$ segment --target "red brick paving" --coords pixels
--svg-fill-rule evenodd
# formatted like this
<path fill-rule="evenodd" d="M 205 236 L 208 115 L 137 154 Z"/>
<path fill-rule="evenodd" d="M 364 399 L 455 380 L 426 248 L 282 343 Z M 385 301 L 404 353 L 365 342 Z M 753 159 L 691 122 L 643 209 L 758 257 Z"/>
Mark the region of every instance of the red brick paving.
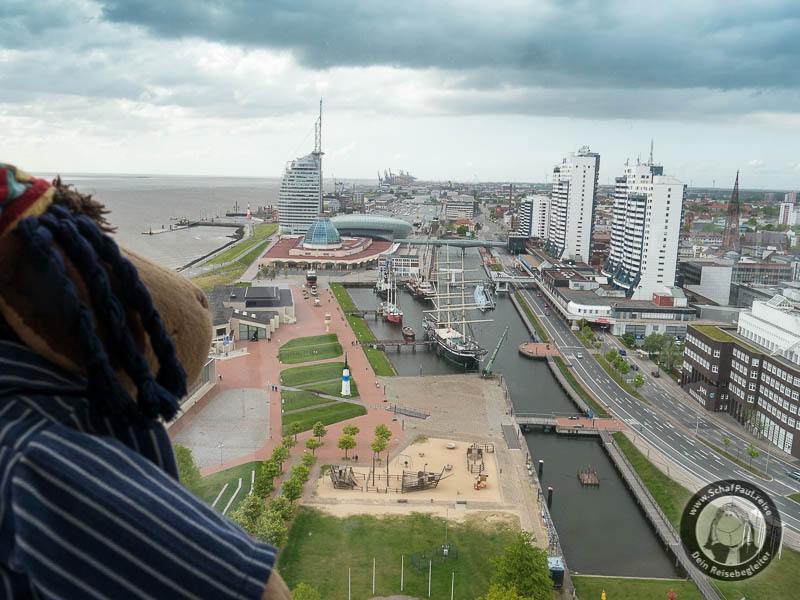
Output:
<path fill-rule="evenodd" d="M 331 297 L 328 288 L 320 289 L 321 307 L 314 307 L 312 299 L 304 300 L 298 286 L 293 288 L 297 324 L 281 325 L 271 341 L 247 342 L 249 354 L 243 357 L 217 362 L 217 372 L 224 377 L 218 386 L 222 390 L 230 388 L 263 388 L 269 390 L 272 384 L 278 385 L 280 371 L 284 368 L 301 365 L 281 365 L 277 358 L 279 346 L 289 340 L 294 338 L 325 333 L 324 316 L 327 311 L 332 317 L 330 332 L 337 334 L 342 347 L 347 353 L 352 377 L 357 383 L 361 399 L 367 408 L 367 414 L 347 421 L 329 425 L 324 444 L 316 453 L 320 464 L 339 463 L 344 453 L 336 448 L 337 441 L 345 424 L 356 424 L 361 430 L 357 437 L 357 447 L 350 451 L 348 455 L 358 455 L 366 465 L 371 454 L 369 447 L 374 429 L 379 424 L 386 424 L 393 433 L 393 445 L 398 444 L 402 435 L 400 423 L 392 420 L 391 414 L 376 406 L 383 406 L 383 388 L 373 385 L 377 379 L 362 349 L 353 345 L 355 337 L 344 318 L 335 299 Z M 281 405 L 278 392 L 270 391 L 269 436 L 259 450 L 226 463 L 202 470 L 205 475 L 248 462 L 267 458 L 281 439 Z M 304 442 L 312 436 L 311 431 L 298 435 L 298 444 L 290 451 L 293 457 L 299 456 L 304 450 Z M 342 356 L 325 361 L 312 361 L 316 363 L 342 361 Z"/>

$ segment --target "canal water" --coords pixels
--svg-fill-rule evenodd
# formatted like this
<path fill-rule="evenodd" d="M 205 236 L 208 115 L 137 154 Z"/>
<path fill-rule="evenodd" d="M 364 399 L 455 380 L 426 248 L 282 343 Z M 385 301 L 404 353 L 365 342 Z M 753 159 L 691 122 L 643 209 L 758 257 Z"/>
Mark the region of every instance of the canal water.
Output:
<path fill-rule="evenodd" d="M 534 464 L 540 459 L 546 461 L 541 485 L 554 487 L 554 501 L 551 511 L 570 570 L 588 574 L 647 577 L 675 577 L 676 573 L 666 552 L 619 476 L 596 438 L 577 438 L 545 433 L 530 433 L 525 436 Z M 474 333 L 482 346 L 492 351 L 505 327 L 509 325 L 509 333 L 497 356 L 495 372 L 504 374 L 516 412 L 558 413 L 575 413 L 577 409 L 555 379 L 544 361 L 531 361 L 520 356 L 517 349 L 519 344 L 531 338 L 507 295 L 500 295 L 496 310 L 485 313 L 494 322 L 473 324 Z M 405 349 L 400 353 L 390 350 L 386 353 L 399 375 L 421 375 L 459 373 L 459 368 L 434 353 L 420 349 L 415 353 Z M 421 336 L 424 310 L 430 310 L 430 303 L 416 300 L 403 290 L 399 295 L 405 325 L 410 325 Z M 351 288 L 350 293 L 358 308 L 374 309 L 380 301 L 371 289 Z M 397 339 L 401 336 L 398 327 L 368 317 L 367 322 L 378 339 Z M 582 488 L 577 477 L 577 470 L 589 467 L 597 469 L 601 483 L 600 488 Z M 467 253 L 467 264 L 476 267 L 481 263 L 476 251 Z M 476 272 L 473 280 L 482 275 Z"/>

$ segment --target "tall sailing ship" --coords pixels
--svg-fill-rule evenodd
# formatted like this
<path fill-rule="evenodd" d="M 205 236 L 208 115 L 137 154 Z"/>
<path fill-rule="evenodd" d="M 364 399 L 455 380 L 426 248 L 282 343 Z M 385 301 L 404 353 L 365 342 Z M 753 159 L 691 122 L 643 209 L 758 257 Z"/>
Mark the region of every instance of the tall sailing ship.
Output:
<path fill-rule="evenodd" d="M 491 319 L 467 319 L 467 312 L 478 309 L 477 304 L 467 302 L 466 284 L 471 282 L 464 280 L 464 254 L 462 249 L 460 264 L 453 267 L 449 260 L 449 248 L 445 246 L 446 252 L 445 262 L 438 254 L 435 269 L 436 283 L 436 294 L 433 298 L 434 309 L 429 311 L 423 323 L 425 338 L 435 343 L 437 353 L 454 363 L 471 370 L 477 368 L 481 359 L 487 352 L 471 335 L 470 324 L 481 322 L 491 322 Z"/>
<path fill-rule="evenodd" d="M 393 270 L 389 268 L 385 279 L 386 301 L 381 304 L 380 311 L 383 317 L 387 322 L 395 324 L 402 325 L 403 317 L 403 313 L 399 306 L 397 291 L 396 281 Z"/>

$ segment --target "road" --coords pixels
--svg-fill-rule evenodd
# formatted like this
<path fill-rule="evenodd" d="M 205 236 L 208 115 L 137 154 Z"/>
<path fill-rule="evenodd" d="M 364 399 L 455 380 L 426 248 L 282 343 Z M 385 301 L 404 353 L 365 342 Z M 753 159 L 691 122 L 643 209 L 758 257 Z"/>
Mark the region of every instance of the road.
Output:
<path fill-rule="evenodd" d="M 646 380 L 640 391 L 647 403 L 630 395 L 614 382 L 584 347 L 566 323 L 552 311 L 548 317 L 544 312 L 544 300 L 529 290 L 520 290 L 572 367 L 575 374 L 582 384 L 611 409 L 614 415 L 625 422 L 643 438 L 672 461 L 702 481 L 709 482 L 725 479 L 737 479 L 750 481 L 770 494 L 781 513 L 782 519 L 789 529 L 800 534 L 800 505 L 784 496 L 798 491 L 800 485 L 786 474 L 786 469 L 797 469 L 796 464 L 770 452 L 769 472 L 774 478 L 771 482 L 761 479 L 717 453 L 697 439 L 696 434 L 711 441 L 718 447 L 723 447 L 722 437 L 727 436 L 732 442 L 725 450 L 734 455 L 739 451 L 742 457 L 747 457 L 746 449 L 751 441 L 740 431 L 725 427 L 707 415 L 704 410 L 683 401 L 665 379 L 651 377 L 645 367 L 641 369 Z M 763 454 L 753 461 L 753 466 L 765 471 L 767 458 Z M 618 345 L 617 339 L 607 334 L 604 343 Z M 583 353 L 584 359 L 570 358 L 579 352 Z M 509 265 L 512 259 L 506 255 L 501 258 Z"/>

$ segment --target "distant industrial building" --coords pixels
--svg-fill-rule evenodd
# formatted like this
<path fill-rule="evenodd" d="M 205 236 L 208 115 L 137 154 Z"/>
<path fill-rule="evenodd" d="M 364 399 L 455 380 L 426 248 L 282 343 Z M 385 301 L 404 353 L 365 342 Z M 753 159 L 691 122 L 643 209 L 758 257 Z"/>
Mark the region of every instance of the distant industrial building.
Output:
<path fill-rule="evenodd" d="M 711 411 L 727 412 L 755 433 L 759 434 L 784 453 L 800 458 L 800 444 L 796 438 L 800 427 L 800 314 L 795 303 L 779 295 L 767 301 L 754 301 L 752 310 L 739 314 L 737 329 L 691 325 L 686 340 L 681 379 L 682 386 L 701 406 Z"/>
<path fill-rule="evenodd" d="M 663 175 L 663 166 L 653 163 L 652 153 L 647 163 L 626 164 L 624 174 L 616 179 L 609 255 L 602 270 L 613 281 L 614 285 L 626 290 L 626 295 L 637 300 L 650 300 L 654 293 L 664 293 L 666 289 L 675 285 L 676 269 L 685 185 L 676 178 Z"/>
<path fill-rule="evenodd" d="M 474 219 L 477 211 L 476 202 L 473 196 L 458 194 L 459 195 L 448 196 L 445 200 L 445 205 L 444 210 L 447 221 L 454 221 L 460 219 Z"/>
<path fill-rule="evenodd" d="M 592 152 L 585 146 L 576 153 L 570 153 L 553 171 L 551 210 L 548 226 L 545 248 L 550 255 L 561 260 L 574 260 L 588 263 L 590 259 L 593 221 L 600 159 L 600 155 Z"/>
<path fill-rule="evenodd" d="M 683 287 L 688 293 L 721 305 L 731 304 L 731 287 L 735 284 L 777 285 L 782 281 L 792 281 L 795 269 L 792 263 L 783 261 L 760 261 L 744 258 L 738 261 L 726 259 L 695 260 L 683 261 L 679 264 L 680 275 Z"/>

